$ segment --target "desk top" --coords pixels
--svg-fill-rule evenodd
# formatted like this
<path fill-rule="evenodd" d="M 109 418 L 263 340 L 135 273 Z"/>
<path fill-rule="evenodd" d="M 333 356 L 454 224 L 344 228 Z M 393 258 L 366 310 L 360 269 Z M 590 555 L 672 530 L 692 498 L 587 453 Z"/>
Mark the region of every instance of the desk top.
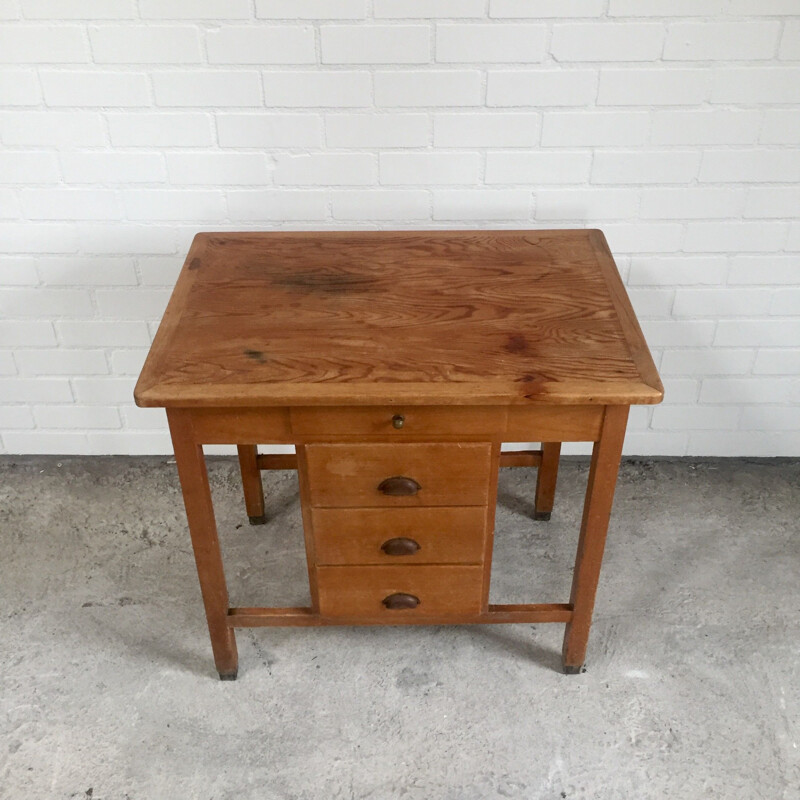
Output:
<path fill-rule="evenodd" d="M 643 404 L 658 403 L 664 395 L 661 382 L 602 232 L 598 230 L 500 231 L 201 233 L 194 240 L 134 392 L 137 405 L 173 407 L 359 404 Z"/>

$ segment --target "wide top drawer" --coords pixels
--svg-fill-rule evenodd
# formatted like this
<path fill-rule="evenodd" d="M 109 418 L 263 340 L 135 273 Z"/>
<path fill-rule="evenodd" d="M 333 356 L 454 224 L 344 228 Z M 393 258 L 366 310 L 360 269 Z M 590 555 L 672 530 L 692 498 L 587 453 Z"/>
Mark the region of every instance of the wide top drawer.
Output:
<path fill-rule="evenodd" d="M 292 408 L 290 413 L 292 430 L 295 434 L 332 436 L 343 435 L 371 435 L 401 439 L 432 435 L 472 435 L 476 434 L 501 435 L 506 428 L 506 408 L 489 406 L 483 407 L 403 406 L 399 406 L 331 407 L 304 407 Z"/>
<path fill-rule="evenodd" d="M 372 444 L 309 444 L 304 447 L 311 502 L 314 507 L 369 507 L 486 505 L 488 500 L 491 466 L 491 443 L 452 443 L 398 444 L 376 443 Z"/>

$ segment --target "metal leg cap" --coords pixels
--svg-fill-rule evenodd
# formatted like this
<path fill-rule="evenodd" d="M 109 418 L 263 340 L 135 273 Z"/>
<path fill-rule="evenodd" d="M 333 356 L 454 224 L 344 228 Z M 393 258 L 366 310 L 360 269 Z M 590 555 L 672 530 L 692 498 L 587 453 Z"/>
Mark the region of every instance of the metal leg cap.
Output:
<path fill-rule="evenodd" d="M 219 677 L 221 681 L 233 681 L 237 679 L 238 672 L 238 668 L 236 671 L 225 673 L 220 672 Z"/>
<path fill-rule="evenodd" d="M 533 519 L 539 521 L 549 521 L 551 518 L 551 511 L 546 512 L 534 511 Z"/>
<path fill-rule="evenodd" d="M 564 665 L 563 670 L 564 674 L 573 675 L 580 674 L 585 671 L 583 665 Z"/>
<path fill-rule="evenodd" d="M 249 521 L 251 525 L 262 525 L 267 522 L 267 518 L 266 513 L 258 516 L 249 516 Z"/>

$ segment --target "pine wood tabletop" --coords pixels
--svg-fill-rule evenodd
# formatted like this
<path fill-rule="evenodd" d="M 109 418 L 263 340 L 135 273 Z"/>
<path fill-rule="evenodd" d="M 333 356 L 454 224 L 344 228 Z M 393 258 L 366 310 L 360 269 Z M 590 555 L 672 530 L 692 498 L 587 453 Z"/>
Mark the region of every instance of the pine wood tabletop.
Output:
<path fill-rule="evenodd" d="M 201 233 L 195 237 L 136 387 L 134 396 L 139 406 L 193 407 L 402 403 L 423 405 L 546 404 L 652 404 L 663 399 L 662 385 L 602 231 L 583 230 Z"/>

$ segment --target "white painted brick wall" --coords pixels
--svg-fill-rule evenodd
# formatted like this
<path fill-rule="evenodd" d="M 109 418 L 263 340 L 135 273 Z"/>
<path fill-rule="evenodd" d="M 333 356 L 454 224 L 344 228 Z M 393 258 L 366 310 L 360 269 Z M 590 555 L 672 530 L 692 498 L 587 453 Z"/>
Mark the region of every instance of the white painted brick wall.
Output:
<path fill-rule="evenodd" d="M 0 63 L 20 64 L 85 63 L 88 59 L 88 41 L 85 29 L 78 25 L 68 25 L 55 22 L 47 25 L 30 25 L 20 26 L 4 25 L 0 30 Z"/>
<path fill-rule="evenodd" d="M 374 75 L 374 97 L 375 105 L 378 109 L 386 107 L 463 106 L 476 106 L 483 105 L 483 74 L 477 70 L 429 70 L 427 71 L 389 72 L 377 71 Z"/>
<path fill-rule="evenodd" d="M 581 23 L 554 24 L 549 52 L 558 63 L 583 62 L 655 61 L 662 57 L 664 48 L 665 26 L 657 23 L 617 22 L 604 29 L 599 29 L 596 22 Z"/>
<path fill-rule="evenodd" d="M 546 69 L 529 70 L 501 71 L 490 70 L 488 74 L 487 105 L 500 107 L 559 106 L 584 106 L 593 102 L 597 96 L 598 73 L 596 69 Z"/>
<path fill-rule="evenodd" d="M 375 115 L 362 113 L 345 115 L 329 114 L 326 119 L 326 145 L 331 148 L 394 148 L 423 147 L 427 145 L 430 138 L 430 121 L 425 114 L 407 114 Z"/>
<path fill-rule="evenodd" d="M 438 184 L 463 184 L 472 186 L 477 183 L 482 161 L 477 153 L 449 152 L 392 152 L 380 154 L 380 183 L 390 185 L 423 185 L 427 182 Z"/>
<path fill-rule="evenodd" d="M 443 63 L 451 62 L 472 64 L 476 62 L 491 63 L 537 63 L 543 60 L 546 50 L 547 29 L 545 25 L 524 23 L 480 24 L 475 23 L 459 24 L 440 23 L 436 27 L 436 60 Z"/>
<path fill-rule="evenodd" d="M 426 25 L 365 25 L 323 25 L 320 30 L 321 60 L 323 64 L 423 64 L 429 62 L 431 57 L 430 36 L 430 28 Z"/>
<path fill-rule="evenodd" d="M 50 69 L 40 71 L 39 76 L 43 89 L 46 106 L 67 107 L 80 106 L 140 107 L 149 105 L 150 100 L 148 80 L 148 76 L 143 73 L 119 71 L 90 70 L 80 70 L 58 71 Z"/>
<path fill-rule="evenodd" d="M 230 153 L 205 152 L 201 153 L 171 153 L 166 156 L 167 176 L 171 184 L 212 185 L 263 185 L 269 181 L 269 164 L 265 155 L 261 153 Z"/>
<path fill-rule="evenodd" d="M 434 129 L 433 140 L 434 146 L 451 147 L 531 147 L 539 135 L 540 119 L 539 114 L 521 113 L 495 113 L 491 114 L 471 113 L 455 113 L 451 114 L 433 114 Z"/>
<path fill-rule="evenodd" d="M 369 107 L 372 103 L 372 75 L 366 71 L 346 71 L 338 70 L 320 71 L 278 72 L 267 72 L 263 74 L 264 101 L 267 107 L 298 107 L 303 108 L 326 107 L 332 108 Z"/>
<path fill-rule="evenodd" d="M 246 114 L 216 114 L 217 141 L 221 148 L 312 148 L 319 149 L 322 145 L 323 119 L 317 114 L 267 114 L 254 112 Z"/>
<path fill-rule="evenodd" d="M 189 63 L 197 63 L 201 61 L 201 52 L 199 30 L 193 25 L 166 25 L 162 26 L 148 25 L 137 26 L 126 24 L 121 25 L 89 26 L 89 37 L 94 63 L 127 64 Z"/>
<path fill-rule="evenodd" d="M 330 198 L 327 192 L 312 190 L 305 191 L 280 190 L 232 190 L 227 193 L 229 218 L 252 223 L 269 220 L 272 224 L 289 221 L 308 222 L 316 219 L 321 223 L 328 219 L 328 208 L 330 204 Z M 174 284 L 174 278 L 166 283 Z"/>
<path fill-rule="evenodd" d="M 667 26 L 667 36 L 662 57 L 667 60 L 705 61 L 718 60 L 735 60 L 740 61 L 769 59 L 774 55 L 783 24 L 779 21 L 759 21 L 748 20 L 739 22 L 688 22 L 672 23 Z"/>
<path fill-rule="evenodd" d="M 0 36 L 0 452 L 109 453 L 169 452 L 163 411 L 135 409 L 131 390 L 192 236 L 201 229 L 602 227 L 608 236 L 667 387 L 665 405 L 632 412 L 626 450 L 638 454 L 800 455 L 800 7 L 797 0 L 126 0 L 18 0 L 2 4 Z"/>
<path fill-rule="evenodd" d="M 331 207 L 333 219 L 358 221 L 363 220 L 424 220 L 430 218 L 430 194 L 423 190 L 348 190 L 340 191 L 332 191 Z"/>
<path fill-rule="evenodd" d="M 60 161 L 64 180 L 69 184 L 94 184 L 162 183 L 166 178 L 166 173 L 163 156 L 159 153 L 111 152 L 98 150 L 78 152 L 68 150 L 60 155 Z"/>
<path fill-rule="evenodd" d="M 17 106 L 35 106 L 40 104 L 42 95 L 41 88 L 36 71 L 30 70 L 10 69 L 5 64 L 0 72 L 0 94 L 4 106 L 10 107 Z"/>
<path fill-rule="evenodd" d="M 244 26 L 240 27 L 228 26 L 207 32 L 206 45 L 209 63 L 216 64 L 313 64 L 315 60 L 315 44 L 313 27 L 308 26 Z"/>

